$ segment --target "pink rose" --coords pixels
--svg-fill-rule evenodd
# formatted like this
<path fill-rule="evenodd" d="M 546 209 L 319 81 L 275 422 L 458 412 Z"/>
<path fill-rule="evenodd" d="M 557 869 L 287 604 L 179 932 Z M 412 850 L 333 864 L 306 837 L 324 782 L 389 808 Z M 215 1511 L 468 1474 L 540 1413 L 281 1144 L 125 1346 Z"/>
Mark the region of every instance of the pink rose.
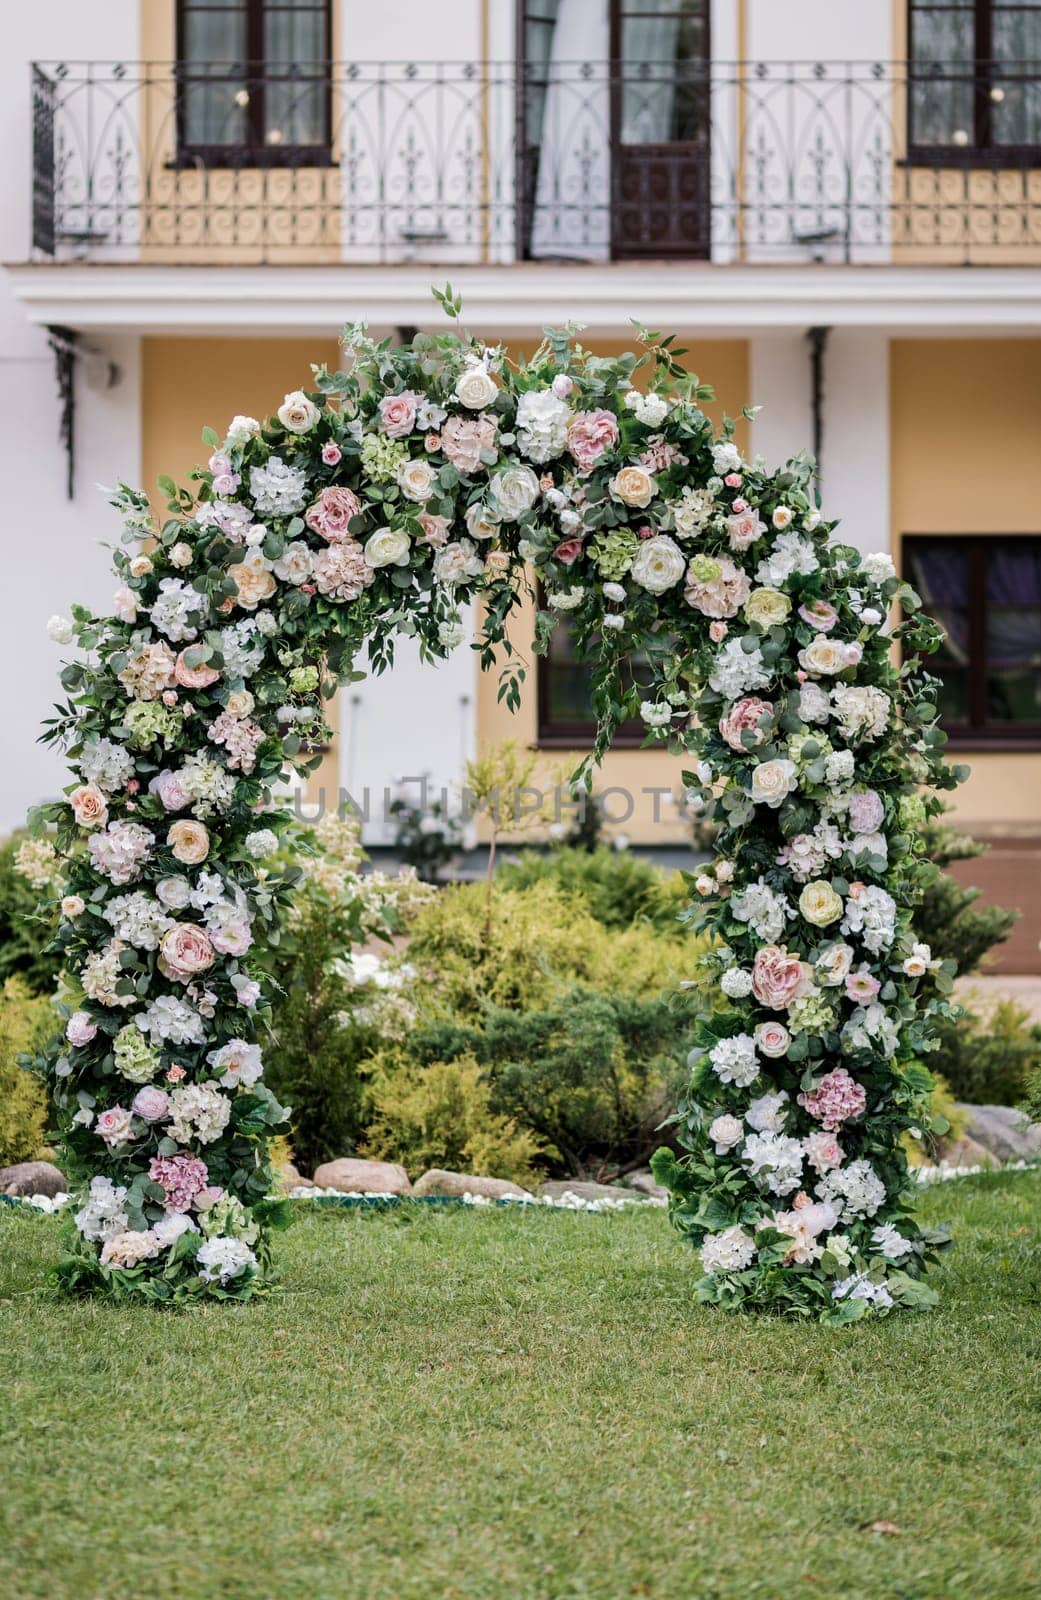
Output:
<path fill-rule="evenodd" d="M 441 447 L 441 435 L 435 431 L 429 431 L 424 438 L 424 449 L 429 454 L 436 453 Z"/>
<path fill-rule="evenodd" d="M 205 688 L 217 681 L 220 675 L 216 669 L 204 663 L 192 667 L 187 664 L 186 651 L 181 651 L 177 656 L 174 667 L 174 675 L 177 681 L 182 687 L 194 689 Z"/>
<path fill-rule="evenodd" d="M 78 1048 L 88 1045 L 95 1037 L 98 1030 L 96 1024 L 88 1012 L 79 1009 L 70 1016 L 66 1025 L 65 1034 L 69 1043 Z"/>
<path fill-rule="evenodd" d="M 184 785 L 180 774 L 172 770 L 165 770 L 156 775 L 150 782 L 149 787 L 150 792 L 158 795 L 166 811 L 174 811 L 182 809 L 192 801 L 192 795 Z"/>
<path fill-rule="evenodd" d="M 743 480 L 741 474 L 734 472 L 727 474 L 724 478 L 724 483 L 727 487 L 734 488 L 740 487 Z M 737 503 L 735 500 L 735 509 L 737 509 Z"/>
<path fill-rule="evenodd" d="M 121 585 L 114 594 L 113 604 L 116 615 L 123 621 L 132 624 L 136 619 L 138 607 L 138 597 L 127 585 Z"/>
<path fill-rule="evenodd" d="M 727 636 L 729 631 L 728 622 L 716 619 L 712 621 L 709 629 L 710 639 L 715 643 L 721 643 Z"/>
<path fill-rule="evenodd" d="M 780 947 L 769 945 L 760 948 L 756 953 L 753 964 L 752 989 L 757 1000 L 768 1009 L 784 1010 L 807 989 L 808 982 L 806 968 L 799 958 Z"/>
<path fill-rule="evenodd" d="M 350 537 L 349 523 L 363 510 L 360 500 L 349 487 L 326 487 L 321 491 L 318 498 L 305 512 L 305 522 L 307 527 L 330 543 Z"/>
<path fill-rule="evenodd" d="M 838 614 L 835 608 L 823 599 L 818 599 L 800 606 L 798 614 L 809 626 L 821 632 L 828 632 L 834 627 L 838 620 Z"/>
<path fill-rule="evenodd" d="M 807 1136 L 804 1142 L 807 1158 L 810 1164 L 820 1174 L 840 1166 L 844 1158 L 844 1151 L 832 1132 L 814 1131 Z"/>
<path fill-rule="evenodd" d="M 218 1186 L 206 1186 L 199 1190 L 195 1197 L 194 1203 L 197 1211 L 201 1213 L 209 1210 L 223 1198 L 225 1192 L 223 1188 Z"/>
<path fill-rule="evenodd" d="M 582 540 L 577 538 L 570 538 L 560 542 L 553 552 L 554 558 L 566 566 L 572 566 L 582 553 L 583 545 Z"/>
<path fill-rule="evenodd" d="M 321 458 L 324 464 L 331 466 L 337 465 L 342 458 L 342 453 L 339 445 L 332 441 L 327 441 L 322 447 L 321 454 Z"/>
<path fill-rule="evenodd" d="M 757 509 L 745 506 L 740 512 L 736 510 L 737 502 L 735 502 L 735 513 L 727 518 L 728 537 L 732 549 L 739 551 L 746 549 L 767 531 L 766 525 L 760 520 Z"/>
<path fill-rule="evenodd" d="M 551 385 L 552 392 L 559 399 L 566 399 L 571 393 L 574 387 L 574 381 L 568 374 L 558 373 L 553 379 Z"/>
<path fill-rule="evenodd" d="M 764 742 L 765 734 L 760 727 L 760 722 L 774 714 L 774 708 L 771 703 L 756 697 L 746 697 L 734 703 L 719 721 L 719 731 L 725 742 L 734 750 L 743 753 L 749 748 L 754 748 Z M 743 737 L 746 733 L 753 736 L 747 744 Z"/>
<path fill-rule="evenodd" d="M 69 796 L 69 802 L 78 825 L 86 829 L 104 827 L 108 817 L 107 798 L 96 784 L 83 784 L 74 789 Z"/>
<path fill-rule="evenodd" d="M 103 1111 L 98 1115 L 95 1125 L 95 1131 L 111 1148 L 127 1143 L 132 1135 L 132 1115 L 128 1109 L 117 1105 Z"/>
<path fill-rule="evenodd" d="M 162 937 L 159 949 L 159 967 L 165 976 L 176 981 L 187 982 L 213 965 L 215 957 L 213 945 L 204 930 L 194 924 L 174 924 Z"/>
<path fill-rule="evenodd" d="M 756 1027 L 754 1035 L 755 1044 L 759 1053 L 771 1059 L 777 1059 L 786 1054 L 791 1042 L 791 1036 L 787 1028 L 778 1021 L 772 1020 L 761 1023 Z"/>
<path fill-rule="evenodd" d="M 410 391 L 404 391 L 399 394 L 384 396 L 379 403 L 382 430 L 391 438 L 399 438 L 410 433 L 415 423 L 417 404 L 420 397 Z"/>
<path fill-rule="evenodd" d="M 496 419 L 483 414 L 474 417 L 450 416 L 441 427 L 441 445 L 446 458 L 460 473 L 470 476 L 483 469 L 487 465 L 481 461 L 481 451 L 492 451 L 495 447 L 497 424 Z"/>
<path fill-rule="evenodd" d="M 619 433 L 617 422 L 613 414 L 605 409 L 576 412 L 568 425 L 567 434 L 568 448 L 581 473 L 588 473 L 606 452 L 614 448 L 618 441 Z"/>
<path fill-rule="evenodd" d="M 849 800 L 848 815 L 851 832 L 855 834 L 875 833 L 880 830 L 884 817 L 884 804 L 879 794 L 871 789 L 851 795 Z"/>
<path fill-rule="evenodd" d="M 434 548 L 442 548 L 448 540 L 450 528 L 450 518 L 422 511 L 417 518 L 424 535 L 424 543 Z"/>
<path fill-rule="evenodd" d="M 146 1085 L 139 1090 L 132 1103 L 132 1112 L 143 1120 L 150 1123 L 162 1120 L 167 1116 L 170 1106 L 169 1096 L 163 1090 L 151 1085 Z"/>

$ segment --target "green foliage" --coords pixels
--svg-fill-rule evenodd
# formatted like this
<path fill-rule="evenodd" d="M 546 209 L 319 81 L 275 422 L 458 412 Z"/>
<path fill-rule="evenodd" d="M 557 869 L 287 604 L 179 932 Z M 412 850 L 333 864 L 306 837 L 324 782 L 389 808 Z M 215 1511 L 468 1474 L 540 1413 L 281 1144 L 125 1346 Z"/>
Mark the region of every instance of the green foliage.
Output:
<path fill-rule="evenodd" d="M 43 1048 L 55 1025 L 54 1013 L 48 1001 L 34 995 L 26 981 L 19 977 L 9 977 L 0 991 L 0 1167 L 36 1158 L 43 1146 L 47 1119 L 47 1104 L 43 1084 L 18 1063 L 19 1056 L 33 1054 Z"/>
<path fill-rule="evenodd" d="M 439 799 L 426 806 L 410 802 L 405 796 L 398 796 L 390 803 L 389 812 L 395 819 L 394 845 L 404 862 L 415 869 L 423 881 L 437 882 L 441 872 L 456 855 L 463 843 L 463 833 L 460 821 L 452 816 Z"/>
<path fill-rule="evenodd" d="M 678 916 L 689 898 L 682 878 L 677 874 L 670 876 L 633 853 L 599 845 L 589 851 L 564 845 L 545 852 L 526 850 L 500 868 L 499 881 L 505 889 L 527 889 L 547 882 L 576 898 L 591 915 L 609 929 L 623 929 L 644 920 L 662 932 L 675 935 L 679 934 Z"/>
<path fill-rule="evenodd" d="M 17 865 L 16 858 L 27 839 L 26 833 L 17 833 L 0 845 L 0 981 L 18 973 L 35 994 L 52 993 L 61 965 L 61 955 L 47 953 L 54 936 L 56 921 L 40 911 L 41 891 L 32 885 Z"/>
<path fill-rule="evenodd" d="M 364 1155 L 400 1162 L 413 1173 L 436 1167 L 510 1179 L 525 1186 L 532 1184 L 539 1144 L 532 1134 L 493 1106 L 491 1088 L 475 1058 L 464 1054 L 451 1061 L 433 1061 L 421 1069 L 400 1050 L 392 1048 L 373 1057 L 372 1119 L 365 1138 Z"/>
<path fill-rule="evenodd" d="M 1005 997 L 983 1007 L 978 1012 L 967 1006 L 959 1018 L 938 1021 L 939 1047 L 929 1057 L 929 1067 L 947 1081 L 955 1098 L 969 1103 L 1015 1105 L 1024 1098 L 1030 1076 L 1041 1064 L 1041 1028 L 1016 1001 Z"/>
<path fill-rule="evenodd" d="M 974 859 L 983 855 L 988 847 L 941 821 L 924 824 L 919 833 L 927 856 L 940 870 L 926 888 L 915 913 L 914 923 L 917 936 L 930 945 L 934 957 L 954 960 L 959 975 L 974 971 L 991 948 L 1007 939 L 1018 916 L 1018 912 L 997 907 L 981 907 L 976 904 L 980 896 L 979 889 L 963 887 L 944 870 L 953 861 Z"/>
<path fill-rule="evenodd" d="M 940 1150 L 938 1139 L 946 1141 L 957 1140 L 963 1134 L 968 1114 L 958 1109 L 956 1097 L 943 1076 L 933 1073 L 929 1101 L 930 1121 L 948 1125 L 945 1133 L 941 1136 L 923 1130 L 923 1138 L 916 1139 L 907 1134 L 903 1136 L 902 1145 L 910 1165 L 916 1166 L 935 1161 Z"/>

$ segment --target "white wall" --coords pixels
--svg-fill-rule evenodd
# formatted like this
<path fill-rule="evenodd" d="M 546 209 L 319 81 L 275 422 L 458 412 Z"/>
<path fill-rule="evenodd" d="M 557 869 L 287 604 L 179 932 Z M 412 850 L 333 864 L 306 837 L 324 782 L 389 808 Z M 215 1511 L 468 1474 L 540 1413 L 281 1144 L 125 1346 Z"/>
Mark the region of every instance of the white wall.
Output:
<path fill-rule="evenodd" d="M 85 372 L 77 373 L 76 445 L 78 458 L 75 501 L 65 498 L 65 456 L 57 438 L 60 412 L 52 358 L 43 331 L 31 328 L 0 276 L 0 475 L 5 497 L 2 533 L 4 625 L 0 632 L 0 774 L 0 834 L 21 822 L 29 805 L 60 792 L 66 778 L 60 757 L 35 744 L 40 724 L 59 695 L 58 673 L 62 651 L 47 638 L 45 626 L 50 614 L 67 611 L 72 600 L 102 604 L 115 584 L 108 571 L 108 555 L 97 542 L 119 530 L 94 485 L 138 476 L 140 464 L 138 340 L 109 337 L 96 341 L 122 370 L 118 387 L 103 393 L 88 388 Z M 138 57 L 138 0 L 105 0 L 105 4 L 83 4 L 81 0 L 49 0 L 43 5 L 4 5 L 4 49 L 0 62 L 0 137 L 5 156 L 0 175 L 0 261 L 22 261 L 29 255 L 31 184 L 30 60 L 131 59 Z"/>

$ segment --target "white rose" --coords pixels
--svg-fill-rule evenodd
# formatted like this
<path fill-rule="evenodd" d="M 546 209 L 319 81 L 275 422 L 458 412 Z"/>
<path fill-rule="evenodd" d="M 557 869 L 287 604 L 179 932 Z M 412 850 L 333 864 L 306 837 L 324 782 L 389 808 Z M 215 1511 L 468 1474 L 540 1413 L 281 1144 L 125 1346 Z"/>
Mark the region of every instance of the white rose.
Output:
<path fill-rule="evenodd" d="M 476 502 L 467 508 L 465 515 L 465 521 L 468 531 L 473 538 L 483 540 L 495 537 L 499 531 L 499 521 L 481 502 Z"/>
<path fill-rule="evenodd" d="M 404 566 L 408 564 L 410 552 L 410 540 L 406 533 L 385 526 L 376 530 L 368 539 L 364 547 L 364 557 L 370 567 L 377 568 L 391 565 Z"/>
<path fill-rule="evenodd" d="M 489 487 L 497 510 L 501 517 L 510 521 L 516 520 L 533 506 L 539 494 L 539 481 L 533 470 L 525 466 L 512 466 L 499 471 L 491 478 Z"/>
<path fill-rule="evenodd" d="M 311 430 L 320 419 L 320 411 L 302 391 L 293 391 L 285 396 L 283 404 L 279 408 L 277 414 L 279 420 L 287 431 L 296 434 L 302 434 Z"/>
<path fill-rule="evenodd" d="M 74 626 L 70 620 L 57 614 L 50 618 L 47 624 L 47 632 L 51 640 L 63 645 L 71 642 L 74 636 Z"/>
<path fill-rule="evenodd" d="M 429 499 L 434 490 L 437 475 L 430 463 L 422 459 L 415 459 L 404 462 L 398 469 L 396 477 L 398 484 L 406 498 L 416 503 L 423 503 Z"/>
<path fill-rule="evenodd" d="M 458 376 L 455 387 L 455 396 L 461 404 L 472 410 L 481 410 L 494 403 L 499 391 L 498 387 L 488 371 L 483 365 L 476 363 L 466 367 Z"/>
<path fill-rule="evenodd" d="M 662 593 L 682 580 L 686 570 L 686 558 L 677 544 L 667 535 L 658 535 L 642 542 L 630 570 L 630 577 L 648 592 L 657 594 Z"/>
<path fill-rule="evenodd" d="M 476 556 L 475 548 L 470 539 L 461 539 L 445 546 L 436 552 L 433 563 L 433 573 L 437 582 L 452 588 L 469 577 L 479 576 L 483 570 L 482 562 Z"/>
<path fill-rule="evenodd" d="M 775 759 L 760 763 L 753 771 L 750 790 L 753 801 L 777 809 L 797 785 L 797 771 L 794 763 L 786 759 Z"/>
<path fill-rule="evenodd" d="M 273 571 L 281 581 L 299 585 L 307 581 L 312 575 L 312 553 L 305 541 L 297 540 L 287 545 L 282 554 L 274 563 Z"/>
<path fill-rule="evenodd" d="M 191 546 L 185 542 L 179 541 L 173 545 L 169 551 L 169 561 L 176 567 L 183 569 L 191 565 L 193 557 Z"/>
<path fill-rule="evenodd" d="M 842 642 L 820 635 L 798 653 L 799 664 L 807 672 L 820 675 L 832 675 L 843 671 L 849 663 L 846 648 Z"/>
<path fill-rule="evenodd" d="M 895 567 L 891 557 L 885 552 L 871 552 L 862 556 L 859 570 L 868 580 L 874 584 L 880 585 L 895 576 Z"/>

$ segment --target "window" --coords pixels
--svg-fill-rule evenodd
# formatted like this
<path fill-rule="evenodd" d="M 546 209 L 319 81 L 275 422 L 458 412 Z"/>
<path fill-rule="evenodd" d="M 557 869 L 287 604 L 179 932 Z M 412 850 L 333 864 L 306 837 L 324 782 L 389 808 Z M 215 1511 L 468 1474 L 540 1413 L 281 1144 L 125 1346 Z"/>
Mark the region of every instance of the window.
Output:
<path fill-rule="evenodd" d="M 331 29 L 329 0 L 178 0 L 178 142 L 181 161 L 234 166 L 328 165 L 330 157 L 330 77 Z"/>
<path fill-rule="evenodd" d="M 576 657 L 570 621 L 566 614 L 561 614 L 550 640 L 547 655 L 539 659 L 537 670 L 537 743 L 550 747 L 584 747 L 592 742 L 596 731 L 596 719 L 592 704 L 592 675 L 590 665 Z M 614 747 L 640 747 L 648 732 L 641 720 L 633 718 L 622 723 L 612 743 Z M 637 658 L 631 658 L 635 676 L 639 676 Z"/>
<path fill-rule="evenodd" d="M 946 643 L 924 664 L 943 681 L 939 701 L 943 725 L 953 741 L 1041 744 L 1041 536 L 913 536 L 904 541 L 907 578 L 921 595 L 926 609 L 945 629 Z"/>
<path fill-rule="evenodd" d="M 1027 160 L 1041 164 L 1041 0 L 909 0 L 909 160 L 948 164 L 996 164 Z"/>

